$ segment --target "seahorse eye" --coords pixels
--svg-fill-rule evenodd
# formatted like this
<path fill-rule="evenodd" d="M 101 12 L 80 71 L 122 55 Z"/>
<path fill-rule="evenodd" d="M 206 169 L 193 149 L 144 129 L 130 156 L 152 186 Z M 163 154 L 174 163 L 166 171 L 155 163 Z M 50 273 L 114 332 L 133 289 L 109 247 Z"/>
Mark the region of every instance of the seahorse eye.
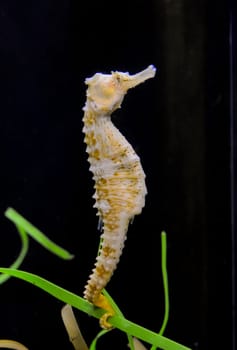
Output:
<path fill-rule="evenodd" d="M 119 83 L 120 85 L 121 79 L 120 75 L 117 75 L 116 77 L 117 83 Z"/>

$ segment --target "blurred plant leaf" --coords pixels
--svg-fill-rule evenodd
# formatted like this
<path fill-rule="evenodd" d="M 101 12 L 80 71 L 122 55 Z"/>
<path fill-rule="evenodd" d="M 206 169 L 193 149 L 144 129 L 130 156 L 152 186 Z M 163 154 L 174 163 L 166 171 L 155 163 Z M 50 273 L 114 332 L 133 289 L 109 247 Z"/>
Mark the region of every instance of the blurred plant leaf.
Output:
<path fill-rule="evenodd" d="M 5 213 L 5 216 L 15 224 L 18 230 L 23 230 L 43 247 L 48 250 L 52 253 L 63 259 L 69 260 L 73 258 L 74 256 L 51 240 L 37 228 L 34 226 L 27 220 L 22 216 L 15 210 L 12 208 L 8 208 Z"/>

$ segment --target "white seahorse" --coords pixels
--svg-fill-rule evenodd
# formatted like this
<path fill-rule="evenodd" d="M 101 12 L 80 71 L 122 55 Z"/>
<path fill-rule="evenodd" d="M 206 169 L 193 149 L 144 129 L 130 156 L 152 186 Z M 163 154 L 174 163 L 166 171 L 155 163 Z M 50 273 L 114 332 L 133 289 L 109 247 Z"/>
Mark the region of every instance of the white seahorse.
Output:
<path fill-rule="evenodd" d="M 154 77 L 156 71 L 155 67 L 151 65 L 146 69 L 134 75 L 129 75 L 128 73 L 114 72 L 107 74 L 96 73 L 93 77 L 86 79 L 85 83 L 88 85 L 86 103 L 84 109 L 83 123 L 84 123 L 83 131 L 85 135 L 86 150 L 89 155 L 88 159 L 95 184 L 95 207 L 99 210 L 97 214 L 102 225 L 102 237 L 101 244 L 94 268 L 85 287 L 84 297 L 93 304 L 103 308 L 113 315 L 113 311 L 105 298 L 101 293 L 102 289 L 107 285 L 119 261 L 126 237 L 129 223 L 135 215 L 140 214 L 145 203 L 145 198 L 147 191 L 145 183 L 145 175 L 138 156 L 132 147 L 111 121 L 111 114 L 120 106 L 127 91 L 148 79 Z M 101 322 L 102 327 L 107 328 L 109 325 L 105 318 Z"/>

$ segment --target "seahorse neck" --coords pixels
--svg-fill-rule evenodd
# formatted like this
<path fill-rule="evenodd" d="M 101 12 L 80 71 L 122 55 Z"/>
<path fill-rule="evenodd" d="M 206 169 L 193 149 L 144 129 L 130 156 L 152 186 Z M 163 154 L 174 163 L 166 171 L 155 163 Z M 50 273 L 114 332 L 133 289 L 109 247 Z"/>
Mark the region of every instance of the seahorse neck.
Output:
<path fill-rule="evenodd" d="M 84 109 L 84 112 L 83 121 L 85 125 L 90 126 L 98 124 L 103 123 L 111 122 L 111 116 L 109 113 L 105 112 L 100 112 L 96 111 L 92 108 L 88 108 L 87 104 Z"/>
<path fill-rule="evenodd" d="M 100 107 L 98 107 L 96 103 L 92 100 L 88 99 L 83 109 L 85 112 L 85 113 L 89 112 L 93 114 L 96 118 L 101 118 L 105 117 L 110 118 L 113 111 L 114 110 L 112 110 L 106 106 Z"/>

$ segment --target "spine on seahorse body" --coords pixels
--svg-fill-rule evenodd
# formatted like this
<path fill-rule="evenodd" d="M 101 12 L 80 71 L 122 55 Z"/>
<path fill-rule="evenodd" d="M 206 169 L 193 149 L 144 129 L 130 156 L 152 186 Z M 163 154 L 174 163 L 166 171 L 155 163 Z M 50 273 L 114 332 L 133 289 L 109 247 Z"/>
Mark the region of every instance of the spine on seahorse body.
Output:
<path fill-rule="evenodd" d="M 155 75 L 155 67 L 149 66 L 146 70 L 131 76 L 127 73 L 114 72 L 110 75 L 106 75 L 97 73 L 91 78 L 86 80 L 88 87 L 86 104 L 84 108 L 83 126 L 83 131 L 85 135 L 86 150 L 89 156 L 88 159 L 95 184 L 95 203 L 102 226 L 103 230 L 101 244 L 94 268 L 85 288 L 84 297 L 89 301 L 95 304 L 100 295 L 102 290 L 108 283 L 118 263 L 124 244 L 129 223 L 135 215 L 140 214 L 145 202 L 145 196 L 147 192 L 145 182 L 145 175 L 138 156 L 132 147 L 125 138 L 113 124 L 111 120 L 111 113 L 119 107 L 128 89 L 133 87 L 150 78 Z"/>

